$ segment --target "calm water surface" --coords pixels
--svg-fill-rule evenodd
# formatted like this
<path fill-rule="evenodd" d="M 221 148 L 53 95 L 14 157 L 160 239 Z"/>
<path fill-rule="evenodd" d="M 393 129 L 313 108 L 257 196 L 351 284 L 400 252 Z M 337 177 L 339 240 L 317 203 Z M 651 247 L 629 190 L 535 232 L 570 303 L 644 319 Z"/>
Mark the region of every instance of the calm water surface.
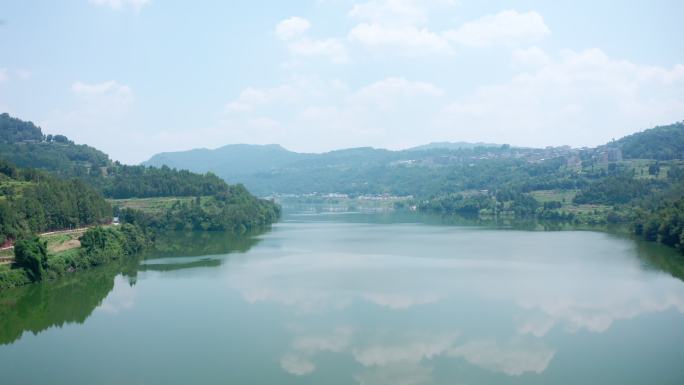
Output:
<path fill-rule="evenodd" d="M 57 282 L 30 286 L 0 294 L 0 384 L 117 384 L 476 384 L 684 384 L 684 288 L 681 258 L 669 250 L 609 234 L 583 231 L 535 232 L 409 222 L 386 214 L 290 214 L 269 232 L 246 240 L 214 235 L 177 236 L 142 262 L 132 261 L 78 274 Z"/>

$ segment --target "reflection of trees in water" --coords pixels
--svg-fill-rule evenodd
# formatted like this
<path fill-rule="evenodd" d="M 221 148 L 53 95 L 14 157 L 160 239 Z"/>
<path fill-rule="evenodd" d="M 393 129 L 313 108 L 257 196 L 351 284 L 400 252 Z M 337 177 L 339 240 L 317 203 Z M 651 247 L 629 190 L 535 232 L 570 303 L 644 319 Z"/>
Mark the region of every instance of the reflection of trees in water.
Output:
<path fill-rule="evenodd" d="M 117 262 L 101 267 L 70 275 L 58 280 L 38 283 L 0 292 L 0 344 L 6 344 L 11 343 L 20 338 L 24 331 L 30 331 L 37 334 L 53 326 L 62 326 L 68 323 L 83 323 L 102 302 L 114 286 L 114 279 L 119 273 L 128 276 L 131 286 L 135 280 L 135 265 L 129 260 L 125 262 Z"/>
<path fill-rule="evenodd" d="M 245 252 L 258 243 L 259 239 L 253 234 L 242 236 L 227 235 L 223 233 L 171 233 L 158 236 L 155 249 L 140 256 L 116 261 L 107 265 L 68 275 L 58 280 L 42 282 L 0 292 L 0 345 L 9 344 L 19 339 L 26 330 L 37 334 L 53 326 L 62 326 L 69 323 L 83 323 L 104 300 L 113 289 L 116 276 L 121 275 L 127 278 L 131 286 L 135 284 L 138 271 L 145 270 L 169 271 L 203 266 L 208 267 L 221 265 L 219 259 L 203 259 L 189 263 L 148 265 L 139 265 L 141 258 L 162 258 L 225 254 L 233 252 Z"/>
<path fill-rule="evenodd" d="M 219 232 L 170 232 L 158 235 L 155 240 L 155 247 L 147 251 L 142 257 L 146 259 L 151 258 L 186 257 L 192 256 L 215 255 L 236 252 L 244 253 L 261 240 L 255 236 L 261 234 L 265 231 L 261 231 L 240 235 L 236 235 Z"/>
<path fill-rule="evenodd" d="M 598 225 L 591 225 L 587 224 L 577 225 L 569 222 L 547 221 L 535 219 L 505 218 L 481 218 L 477 216 L 446 215 L 427 213 L 399 211 L 389 211 L 381 213 L 365 213 L 319 214 L 316 219 L 322 221 L 368 224 L 386 224 L 419 223 L 438 226 L 454 226 L 477 227 L 482 229 L 505 230 L 538 231 L 591 231 L 607 233 L 620 237 L 632 239 L 636 244 L 638 257 L 645 262 L 645 268 L 652 268 L 664 271 L 679 279 L 684 281 L 684 255 L 678 250 L 658 243 L 645 241 L 635 238 L 628 226 L 618 224 Z M 291 215 L 290 219 L 298 220 L 297 215 Z"/>
<path fill-rule="evenodd" d="M 647 263 L 646 267 L 650 267 L 656 269 L 661 270 L 668 273 L 679 280 L 684 281 L 684 255 L 682 255 L 680 251 L 674 249 L 657 243 L 639 240 L 636 240 L 637 253 L 641 259 Z"/>

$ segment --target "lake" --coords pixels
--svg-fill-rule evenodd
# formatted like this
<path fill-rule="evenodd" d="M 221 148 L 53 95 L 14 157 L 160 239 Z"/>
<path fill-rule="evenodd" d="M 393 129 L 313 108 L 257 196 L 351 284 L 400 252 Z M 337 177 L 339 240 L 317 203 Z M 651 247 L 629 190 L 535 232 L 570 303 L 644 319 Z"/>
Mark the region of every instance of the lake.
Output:
<path fill-rule="evenodd" d="M 527 384 L 684 384 L 684 268 L 678 253 L 658 245 L 639 242 L 623 236 L 591 231 L 528 231 L 461 225 L 390 213 L 321 213 L 311 211 L 288 214 L 267 233 L 241 239 L 212 233 L 170 236 L 163 249 L 151 253 L 142 261 L 125 261 L 63 279 L 0 293 L 0 383 L 68 385 L 199 384 Z"/>

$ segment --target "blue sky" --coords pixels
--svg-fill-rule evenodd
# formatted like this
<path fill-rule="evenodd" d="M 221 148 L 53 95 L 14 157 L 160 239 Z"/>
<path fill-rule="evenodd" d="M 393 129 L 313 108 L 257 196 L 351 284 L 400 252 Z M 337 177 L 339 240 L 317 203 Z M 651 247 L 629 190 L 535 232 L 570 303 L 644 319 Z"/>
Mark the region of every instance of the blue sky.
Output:
<path fill-rule="evenodd" d="M 522 1 L 404 0 L 218 1 L 122 0 L 0 1 L 0 110 L 40 124 L 47 133 L 63 133 L 78 142 L 93 145 L 128 163 L 143 161 L 156 152 L 204 147 L 213 148 L 232 143 L 278 143 L 292 150 L 317 152 L 353 146 L 371 146 L 397 149 L 434 141 L 480 141 L 536 146 L 556 145 L 591 146 L 655 125 L 684 120 L 684 28 L 681 23 L 684 1 Z"/>

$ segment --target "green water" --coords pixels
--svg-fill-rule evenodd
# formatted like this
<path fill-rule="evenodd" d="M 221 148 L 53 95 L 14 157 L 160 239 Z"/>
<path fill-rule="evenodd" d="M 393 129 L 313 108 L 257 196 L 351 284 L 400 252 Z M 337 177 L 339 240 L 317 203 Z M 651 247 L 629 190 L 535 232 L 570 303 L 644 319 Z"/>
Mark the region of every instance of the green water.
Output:
<path fill-rule="evenodd" d="M 74 275 L 66 279 L 0 293 L 0 384 L 98 385 L 103 384 L 393 384 L 684 384 L 684 288 L 681 258 L 671 250 L 606 233 L 582 231 L 537 232 L 445 224 L 438 220 L 387 214 L 310 214 L 290 214 L 270 231 L 254 237 L 234 238 L 218 235 L 176 235 L 165 240 L 163 250 L 153 252 L 143 261 L 128 261 Z"/>

